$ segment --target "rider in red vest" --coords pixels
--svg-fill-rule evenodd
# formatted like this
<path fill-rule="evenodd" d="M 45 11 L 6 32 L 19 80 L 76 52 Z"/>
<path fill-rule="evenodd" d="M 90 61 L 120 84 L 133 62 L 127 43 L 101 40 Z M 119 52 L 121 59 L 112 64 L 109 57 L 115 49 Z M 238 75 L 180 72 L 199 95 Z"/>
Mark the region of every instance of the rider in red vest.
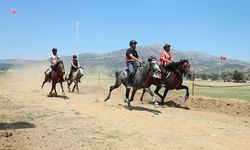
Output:
<path fill-rule="evenodd" d="M 160 54 L 160 58 L 159 62 L 161 66 L 162 65 L 164 69 L 163 72 L 166 76 L 170 70 L 170 64 L 173 63 L 174 58 L 170 52 L 170 49 L 171 45 L 167 44 L 166 43 L 163 47 L 164 51 Z M 166 77 L 162 78 L 161 82 L 162 82 L 161 86 L 165 86 L 164 83 L 165 78 Z"/>

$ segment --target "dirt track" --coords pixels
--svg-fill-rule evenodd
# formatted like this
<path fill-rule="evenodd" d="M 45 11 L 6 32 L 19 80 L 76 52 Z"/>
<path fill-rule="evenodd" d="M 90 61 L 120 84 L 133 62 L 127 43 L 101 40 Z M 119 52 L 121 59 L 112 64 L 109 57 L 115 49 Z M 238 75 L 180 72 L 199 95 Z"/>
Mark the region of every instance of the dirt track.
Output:
<path fill-rule="evenodd" d="M 98 87 L 83 79 L 80 88 L 80 95 L 66 92 L 66 96 L 54 97 L 52 98 L 46 97 L 51 87 L 47 82 L 44 89 L 40 89 L 42 80 L 33 78 L 29 80 L 25 77 L 13 78 L 13 76 L 4 75 L 0 75 L 0 149 L 13 149 L 24 150 L 33 149 L 51 149 L 55 150 L 66 149 L 108 149 L 112 149 L 117 150 L 124 149 L 141 149 L 145 150 L 160 149 L 221 149 L 238 149 L 247 150 L 250 146 L 250 103 L 236 100 L 232 101 L 224 100 L 219 100 L 201 97 L 192 97 L 187 103 L 183 103 L 181 97 L 172 95 L 168 98 L 173 102 L 167 102 L 163 107 L 155 108 L 150 102 L 150 97 L 146 95 L 144 105 L 138 102 L 138 93 L 134 102 L 132 102 L 132 110 L 128 109 L 123 102 L 124 94 L 123 87 L 114 92 L 110 100 L 104 103 L 103 100 L 107 93 L 109 87 Z M 59 86 L 57 86 L 58 93 L 61 94 Z"/>

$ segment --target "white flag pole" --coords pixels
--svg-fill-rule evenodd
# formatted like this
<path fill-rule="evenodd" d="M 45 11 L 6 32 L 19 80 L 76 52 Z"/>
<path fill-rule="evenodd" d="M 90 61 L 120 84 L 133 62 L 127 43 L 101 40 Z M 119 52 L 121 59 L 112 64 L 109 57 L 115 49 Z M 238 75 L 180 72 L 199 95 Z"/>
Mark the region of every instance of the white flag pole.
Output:
<path fill-rule="evenodd" d="M 76 23 L 76 53 L 78 59 L 79 49 L 79 21 L 77 18 Z M 79 65 L 80 63 L 79 62 L 79 58 L 78 61 Z"/>
<path fill-rule="evenodd" d="M 219 83 L 221 80 L 221 58 L 219 58 Z"/>

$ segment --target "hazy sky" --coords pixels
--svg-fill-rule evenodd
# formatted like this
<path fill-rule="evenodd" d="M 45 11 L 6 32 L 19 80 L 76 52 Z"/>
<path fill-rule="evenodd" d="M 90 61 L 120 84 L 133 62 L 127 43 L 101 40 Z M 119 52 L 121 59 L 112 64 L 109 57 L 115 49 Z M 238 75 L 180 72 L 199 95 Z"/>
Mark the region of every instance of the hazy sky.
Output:
<path fill-rule="evenodd" d="M 92 52 L 104 53 L 128 47 L 128 42 L 132 39 L 138 40 L 138 45 L 164 44 L 166 42 L 172 45 L 174 49 L 182 51 L 194 50 L 218 56 L 222 55 L 231 58 L 246 60 L 250 60 L 250 0 L 70 0 L 0 0 L 0 59 L 18 58 L 33 59 L 46 59 L 50 53 L 53 47 L 58 48 L 60 55 L 71 55 L 75 53 Z M 79 40 L 80 50 L 76 50 L 76 20 L 79 19 Z M 15 8 L 17 13 L 13 14 L 5 8 Z"/>

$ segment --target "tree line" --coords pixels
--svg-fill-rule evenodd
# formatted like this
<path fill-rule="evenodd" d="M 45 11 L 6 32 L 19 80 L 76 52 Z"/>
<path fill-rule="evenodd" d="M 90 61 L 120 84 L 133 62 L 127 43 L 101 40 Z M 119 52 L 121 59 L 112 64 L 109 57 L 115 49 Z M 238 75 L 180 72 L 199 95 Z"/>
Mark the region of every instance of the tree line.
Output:
<path fill-rule="evenodd" d="M 247 72 L 247 73 L 236 70 L 232 72 L 227 71 L 229 72 L 222 72 L 220 76 L 219 75 L 218 73 L 209 73 L 195 74 L 195 78 L 198 78 L 204 80 L 210 80 L 215 81 L 222 80 L 226 82 L 238 82 L 240 83 L 245 82 L 250 80 L 250 72 Z"/>

